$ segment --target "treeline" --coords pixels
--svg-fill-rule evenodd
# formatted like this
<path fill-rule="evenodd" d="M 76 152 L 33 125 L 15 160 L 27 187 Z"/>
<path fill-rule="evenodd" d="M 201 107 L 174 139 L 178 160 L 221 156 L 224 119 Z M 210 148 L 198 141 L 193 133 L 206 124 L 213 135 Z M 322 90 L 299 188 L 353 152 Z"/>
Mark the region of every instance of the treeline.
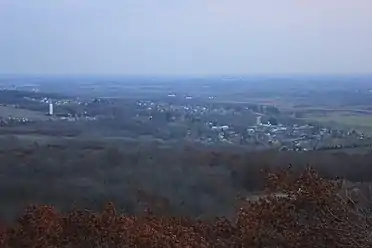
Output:
<path fill-rule="evenodd" d="M 0 206 L 0 217 L 11 220 L 20 213 L 28 203 L 45 204 L 54 204 L 59 210 L 68 210 L 74 207 L 89 208 L 97 211 L 107 201 L 113 201 L 121 212 L 129 214 L 137 213 L 142 210 L 137 203 L 138 195 L 144 192 L 149 195 L 155 195 L 160 199 L 169 202 L 167 212 L 176 215 L 185 215 L 209 219 L 218 216 L 231 216 L 234 211 L 233 206 L 237 195 L 248 196 L 263 189 L 264 177 L 262 170 L 277 169 L 292 164 L 294 172 L 299 172 L 308 165 L 312 165 L 323 177 L 331 179 L 338 177 L 354 182 L 372 182 L 372 154 L 358 155 L 350 155 L 342 153 L 312 152 L 305 153 L 268 151 L 255 153 L 242 150 L 238 151 L 180 144 L 169 145 L 158 143 L 139 143 L 115 144 L 104 142 L 82 141 L 66 141 L 50 145 L 39 144 L 35 142 L 24 148 L 20 147 L 17 140 L 10 140 L 6 143 L 1 144 L 0 157 L 0 194 L 2 198 Z"/>
<path fill-rule="evenodd" d="M 190 217 L 173 216 L 168 213 L 160 215 L 152 213 L 151 206 L 144 213 L 133 216 L 119 213 L 113 204 L 109 203 L 102 212 L 94 212 L 79 209 L 66 213 L 61 213 L 51 206 L 30 206 L 14 225 L 4 226 L 0 229 L 0 247 L 99 247 L 196 247 L 245 247 L 249 248 L 262 247 L 296 248 L 311 247 L 344 247 L 363 248 L 372 246 L 371 234 L 372 230 L 371 215 L 357 203 L 355 198 L 343 194 L 347 189 L 343 188 L 341 184 L 322 179 L 312 168 L 308 168 L 296 176 L 290 169 L 267 174 L 266 186 L 267 194 L 258 201 L 241 199 L 237 204 L 238 210 L 233 218 L 220 217 L 212 220 L 200 220 Z"/>

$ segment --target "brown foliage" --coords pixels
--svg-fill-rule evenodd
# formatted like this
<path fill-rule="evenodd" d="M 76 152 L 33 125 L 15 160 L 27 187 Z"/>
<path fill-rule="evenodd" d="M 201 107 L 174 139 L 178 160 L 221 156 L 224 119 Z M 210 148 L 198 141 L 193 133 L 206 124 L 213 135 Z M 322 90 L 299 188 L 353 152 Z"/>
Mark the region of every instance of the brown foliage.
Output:
<path fill-rule="evenodd" d="M 256 201 L 243 201 L 234 221 L 219 217 L 213 221 L 204 221 L 181 217 L 159 216 L 149 213 L 139 216 L 127 216 L 117 213 L 113 204 L 109 203 L 103 212 L 99 213 L 78 210 L 66 214 L 57 212 L 53 208 L 48 206 L 30 207 L 20 219 L 12 226 L 0 230 L 0 247 L 7 247 L 155 247 L 291 247 L 295 248 L 318 247 L 350 247 L 357 248 L 372 247 L 372 230 L 369 216 L 362 213 L 355 202 L 345 194 L 341 194 L 341 183 L 323 180 L 314 170 L 308 168 L 299 176 L 295 176 L 290 169 L 268 175 L 267 194 Z"/>

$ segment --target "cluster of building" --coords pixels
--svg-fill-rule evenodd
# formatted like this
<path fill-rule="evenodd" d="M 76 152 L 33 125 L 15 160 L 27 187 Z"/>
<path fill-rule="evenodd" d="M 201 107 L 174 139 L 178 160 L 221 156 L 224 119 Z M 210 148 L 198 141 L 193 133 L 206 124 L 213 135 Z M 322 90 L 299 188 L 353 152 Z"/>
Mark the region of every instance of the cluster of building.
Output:
<path fill-rule="evenodd" d="M 184 119 L 192 116 L 196 118 L 209 114 L 226 115 L 233 114 L 234 110 L 222 107 L 213 107 L 205 105 L 201 103 L 197 104 L 188 104 L 186 103 L 172 104 L 165 102 L 143 101 L 138 101 L 136 105 L 137 105 L 138 110 L 144 110 L 149 112 L 147 113 L 167 113 L 165 112 L 171 113 L 175 116 L 178 116 L 179 119 Z"/>
<path fill-rule="evenodd" d="M 79 105 L 83 103 L 83 102 L 80 101 L 75 99 L 55 99 L 53 100 L 47 97 L 44 97 L 40 99 L 33 98 L 27 97 L 25 98 L 28 100 L 41 102 L 39 103 L 52 103 L 52 104 L 57 106 L 66 105 Z"/>
<path fill-rule="evenodd" d="M 254 125 L 249 125 L 247 122 L 246 128 L 237 127 L 233 125 L 216 121 L 213 114 L 217 114 L 234 118 L 234 110 L 222 108 L 211 108 L 207 106 L 195 105 L 171 105 L 163 103 L 156 103 L 150 101 L 146 102 L 138 102 L 137 105 L 153 114 L 154 111 L 163 112 L 170 111 L 178 113 L 178 119 L 172 118 L 171 121 L 184 121 L 186 116 L 192 116 L 193 119 L 198 119 L 203 116 L 197 135 L 189 128 L 186 138 L 207 144 L 231 144 L 255 147 L 257 148 L 302 151 L 318 150 L 327 147 L 342 147 L 345 145 L 358 144 L 367 138 L 364 134 L 353 131 L 348 131 L 311 124 L 301 125 L 293 123 L 291 124 L 281 124 L 274 118 L 266 118 L 265 122 L 262 121 L 264 114 L 256 113 L 256 117 Z M 209 117 L 214 120 L 208 120 Z"/>
<path fill-rule="evenodd" d="M 238 131 L 232 126 L 223 125 L 217 126 L 211 126 L 211 130 L 215 131 L 216 136 L 210 136 L 200 137 L 198 141 L 209 143 L 226 143 L 253 146 L 260 148 L 300 151 L 320 150 L 330 148 L 356 147 L 359 145 L 364 145 L 368 143 L 362 141 L 365 141 L 371 139 L 363 134 L 355 131 L 356 130 L 348 131 L 307 124 L 303 125 L 291 124 L 293 125 L 285 125 L 281 124 L 275 125 L 258 123 L 257 125 L 249 126 L 245 131 Z M 257 118 L 259 123 L 259 118 Z"/>
<path fill-rule="evenodd" d="M 41 99 L 29 99 L 35 101 L 39 101 L 39 102 L 47 105 L 48 106 L 47 113 L 48 116 L 53 117 L 49 120 L 54 120 L 71 121 L 69 122 L 84 120 L 89 121 L 93 121 L 97 119 L 95 116 L 88 116 L 87 112 L 85 111 L 81 113 L 77 114 L 65 113 L 66 112 L 60 113 L 62 112 L 55 111 L 55 106 L 75 106 L 79 105 L 88 104 L 81 101 L 74 99 L 63 99 L 53 100 L 45 97 Z"/>

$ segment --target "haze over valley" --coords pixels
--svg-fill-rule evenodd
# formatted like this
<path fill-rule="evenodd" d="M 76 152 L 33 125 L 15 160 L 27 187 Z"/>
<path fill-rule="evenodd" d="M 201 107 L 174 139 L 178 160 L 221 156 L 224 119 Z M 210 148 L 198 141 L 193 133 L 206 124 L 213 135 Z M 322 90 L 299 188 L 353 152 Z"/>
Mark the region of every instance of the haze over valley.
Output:
<path fill-rule="evenodd" d="M 370 222 L 372 203 L 372 57 L 371 2 L 366 0 L 347 1 L 339 0 L 300 2 L 292 0 L 274 1 L 152 1 L 113 0 L 108 3 L 87 0 L 41 1 L 0 0 L 0 247 L 357 247 L 372 247 L 372 226 Z"/>

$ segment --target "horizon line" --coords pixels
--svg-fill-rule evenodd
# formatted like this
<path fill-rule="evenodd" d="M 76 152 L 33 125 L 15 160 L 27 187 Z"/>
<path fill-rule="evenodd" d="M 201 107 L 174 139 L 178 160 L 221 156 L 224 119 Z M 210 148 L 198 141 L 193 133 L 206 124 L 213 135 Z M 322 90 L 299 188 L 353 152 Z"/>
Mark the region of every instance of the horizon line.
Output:
<path fill-rule="evenodd" d="M 138 74 L 134 74 L 104 73 L 0 73 L 0 78 L 9 77 L 70 77 L 74 78 L 75 77 L 126 77 L 128 78 L 133 77 L 137 78 L 156 77 L 166 77 L 170 78 L 179 77 L 193 78 L 224 77 L 280 77 L 278 78 L 287 77 L 356 77 L 372 77 L 372 72 L 370 73 L 260 73 L 238 74 L 231 73 L 211 74 L 192 74 L 194 73 L 186 74 L 165 74 L 158 73 Z"/>

